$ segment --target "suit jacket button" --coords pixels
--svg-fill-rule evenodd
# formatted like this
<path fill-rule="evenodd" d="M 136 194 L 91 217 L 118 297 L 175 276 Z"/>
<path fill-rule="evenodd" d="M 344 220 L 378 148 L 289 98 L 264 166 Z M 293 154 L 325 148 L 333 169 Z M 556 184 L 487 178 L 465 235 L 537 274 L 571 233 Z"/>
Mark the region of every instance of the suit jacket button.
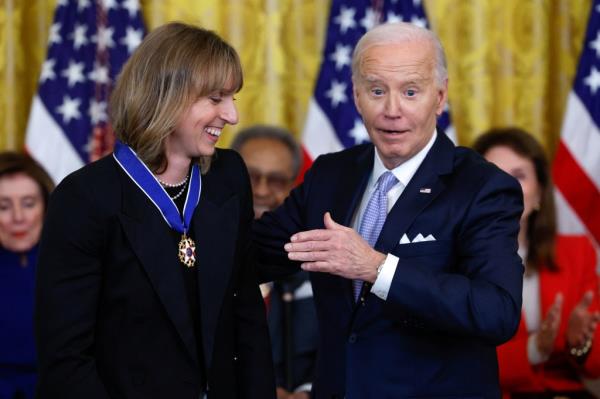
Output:
<path fill-rule="evenodd" d="M 355 343 L 357 339 L 357 334 L 353 333 L 349 335 L 348 342 L 351 343 Z"/>

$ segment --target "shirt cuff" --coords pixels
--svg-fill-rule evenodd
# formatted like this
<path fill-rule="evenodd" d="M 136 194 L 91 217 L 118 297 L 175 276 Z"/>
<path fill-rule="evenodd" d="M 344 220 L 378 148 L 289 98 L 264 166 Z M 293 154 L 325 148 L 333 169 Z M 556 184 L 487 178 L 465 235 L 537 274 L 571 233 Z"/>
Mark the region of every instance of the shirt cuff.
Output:
<path fill-rule="evenodd" d="M 545 355 L 540 352 L 537 347 L 536 342 L 536 334 L 530 334 L 528 338 L 527 347 L 527 352 L 529 363 L 532 365 L 537 365 L 542 363 L 548 360 L 549 355 Z"/>
<path fill-rule="evenodd" d="M 295 393 L 298 392 L 309 392 L 310 394 L 312 387 L 312 383 L 304 383 L 296 388 L 294 391 Z"/>
<path fill-rule="evenodd" d="M 377 277 L 370 291 L 375 295 L 384 300 L 386 300 L 389 292 L 399 259 L 396 255 L 388 254 L 384 262 L 380 272 Z"/>

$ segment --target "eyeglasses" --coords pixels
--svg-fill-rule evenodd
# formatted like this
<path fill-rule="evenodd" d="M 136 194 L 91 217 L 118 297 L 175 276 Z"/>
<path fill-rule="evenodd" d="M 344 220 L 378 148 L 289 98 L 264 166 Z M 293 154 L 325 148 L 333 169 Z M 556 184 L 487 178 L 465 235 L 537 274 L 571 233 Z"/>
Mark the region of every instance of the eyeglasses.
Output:
<path fill-rule="evenodd" d="M 290 184 L 293 182 L 293 178 L 292 178 L 280 173 L 272 173 L 264 174 L 254 169 L 250 169 L 248 170 L 251 182 L 253 188 L 258 187 L 264 180 L 268 188 L 273 191 L 282 191 L 288 189 Z"/>

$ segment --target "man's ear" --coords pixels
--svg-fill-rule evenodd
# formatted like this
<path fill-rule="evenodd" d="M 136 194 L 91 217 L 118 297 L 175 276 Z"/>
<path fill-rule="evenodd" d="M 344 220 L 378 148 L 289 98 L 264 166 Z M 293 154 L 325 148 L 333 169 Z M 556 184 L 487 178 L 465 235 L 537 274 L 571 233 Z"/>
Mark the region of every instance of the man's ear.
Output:
<path fill-rule="evenodd" d="M 437 89 L 438 98 L 437 102 L 438 101 L 436 109 L 436 113 L 439 117 L 443 112 L 447 101 L 448 91 L 448 79 L 445 79 L 443 83 L 440 88 L 439 86 Z"/>
<path fill-rule="evenodd" d="M 359 114 L 362 115 L 362 114 L 359 102 L 359 92 L 358 87 L 359 83 L 354 80 L 356 79 L 352 79 L 353 95 L 355 106 Z"/>

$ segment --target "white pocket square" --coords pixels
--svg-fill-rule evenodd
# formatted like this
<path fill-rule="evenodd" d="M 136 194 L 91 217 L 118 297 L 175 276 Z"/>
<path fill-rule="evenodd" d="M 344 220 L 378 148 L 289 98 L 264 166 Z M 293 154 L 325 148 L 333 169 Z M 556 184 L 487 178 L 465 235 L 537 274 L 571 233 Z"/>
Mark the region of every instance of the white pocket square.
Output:
<path fill-rule="evenodd" d="M 422 234 L 420 232 L 412 241 L 412 243 L 416 243 L 424 241 L 424 238 Z"/>
<path fill-rule="evenodd" d="M 424 237 L 420 232 L 415 238 L 411 241 L 406 234 L 405 235 L 404 233 L 399 242 L 399 244 L 404 244 L 415 243 L 431 241 L 436 241 L 435 237 L 431 234 L 428 235 Z"/>

